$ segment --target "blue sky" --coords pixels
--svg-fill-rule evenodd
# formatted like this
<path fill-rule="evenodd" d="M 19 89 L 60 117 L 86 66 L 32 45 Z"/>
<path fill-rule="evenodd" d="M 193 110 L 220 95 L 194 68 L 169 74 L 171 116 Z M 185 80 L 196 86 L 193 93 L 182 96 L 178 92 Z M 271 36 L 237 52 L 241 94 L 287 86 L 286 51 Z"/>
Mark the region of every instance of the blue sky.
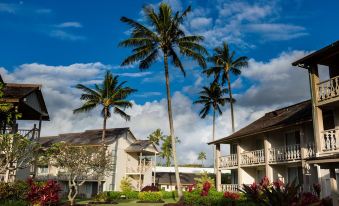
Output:
<path fill-rule="evenodd" d="M 137 136 L 143 138 L 158 127 L 168 132 L 164 80 L 162 63 L 158 62 L 146 72 L 140 73 L 136 65 L 125 68 L 119 66 L 124 58 L 130 53 L 129 49 L 116 47 L 119 42 L 128 37 L 128 27 L 118 20 L 123 16 L 143 21 L 141 10 L 144 5 L 151 4 L 155 6 L 160 2 L 135 0 L 115 1 L 110 0 L 92 1 L 75 0 L 71 1 L 56 0 L 8 1 L 0 0 L 0 73 L 6 81 L 35 83 L 42 84 L 46 102 L 52 118 L 45 126 L 44 134 L 48 135 L 101 127 L 101 118 L 98 114 L 74 116 L 71 111 L 80 105 L 79 93 L 73 86 L 78 83 L 93 84 L 101 79 L 105 70 L 111 70 L 114 74 L 118 74 L 139 92 L 130 98 L 135 102 L 134 108 L 129 111 L 132 115 L 132 121 L 127 123 L 116 117 L 112 117 L 108 127 L 130 126 Z M 243 70 L 242 76 L 232 78 L 236 100 L 236 125 L 238 130 L 268 111 L 309 98 L 307 74 L 304 70 L 292 68 L 291 62 L 338 39 L 339 2 L 335 0 L 318 1 L 314 0 L 262 0 L 258 1 L 202 0 L 195 1 L 167 0 L 174 10 L 182 10 L 192 4 L 192 11 L 183 25 L 187 32 L 205 36 L 204 44 L 209 51 L 226 40 L 239 55 L 245 55 L 250 58 L 249 67 Z M 201 73 L 201 69 L 188 59 L 184 59 L 187 75 L 185 79 L 176 68 L 171 68 L 171 82 L 177 135 L 183 139 L 178 151 L 186 153 L 187 161 L 193 162 L 199 150 L 207 150 L 206 142 L 211 141 L 211 116 L 201 121 L 198 115 L 200 107 L 192 104 L 202 86 L 206 85 L 210 82 Z M 223 115 L 217 118 L 217 138 L 230 134 L 230 124 L 229 107 L 225 106 Z"/>

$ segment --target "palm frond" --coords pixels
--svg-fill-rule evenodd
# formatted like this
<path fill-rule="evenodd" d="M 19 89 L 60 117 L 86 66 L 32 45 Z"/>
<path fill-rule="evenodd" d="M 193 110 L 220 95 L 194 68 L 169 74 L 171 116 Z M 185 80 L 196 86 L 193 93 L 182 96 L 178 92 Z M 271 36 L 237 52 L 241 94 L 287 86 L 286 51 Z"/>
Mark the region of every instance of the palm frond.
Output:
<path fill-rule="evenodd" d="M 114 113 L 118 114 L 127 121 L 131 120 L 130 119 L 130 116 L 124 112 L 124 111 L 117 107 L 114 107 Z"/>

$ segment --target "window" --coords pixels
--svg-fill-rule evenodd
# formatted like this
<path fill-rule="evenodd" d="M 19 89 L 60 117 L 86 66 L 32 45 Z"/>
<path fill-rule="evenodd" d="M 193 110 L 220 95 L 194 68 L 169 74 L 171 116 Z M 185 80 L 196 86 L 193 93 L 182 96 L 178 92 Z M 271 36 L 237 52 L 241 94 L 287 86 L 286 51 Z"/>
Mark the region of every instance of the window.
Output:
<path fill-rule="evenodd" d="M 300 144 L 300 135 L 299 131 L 294 131 L 296 132 L 290 132 L 285 134 L 285 138 L 286 146 L 291 145 Z"/>
<path fill-rule="evenodd" d="M 47 165 L 45 166 L 39 166 L 38 169 L 38 173 L 43 174 L 48 174 L 48 166 Z"/>
<path fill-rule="evenodd" d="M 302 169 L 301 167 L 292 167 L 288 168 L 288 181 L 289 183 L 295 180 L 298 181 L 295 183 L 302 184 L 303 184 L 303 180 Z"/>

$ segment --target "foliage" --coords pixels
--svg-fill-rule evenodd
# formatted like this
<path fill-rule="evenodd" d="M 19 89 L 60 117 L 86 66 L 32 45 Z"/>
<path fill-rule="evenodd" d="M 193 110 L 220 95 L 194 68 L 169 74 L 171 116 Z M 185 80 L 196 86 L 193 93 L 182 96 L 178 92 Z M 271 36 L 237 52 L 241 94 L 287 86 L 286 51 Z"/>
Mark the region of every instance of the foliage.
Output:
<path fill-rule="evenodd" d="M 320 197 L 321 191 L 321 187 L 319 183 L 315 183 L 312 185 L 313 189 L 317 195 L 319 197 Z"/>
<path fill-rule="evenodd" d="M 129 177 L 123 177 L 121 180 L 120 184 L 120 188 L 123 193 L 125 193 L 131 191 L 132 191 L 133 187 L 132 186 L 131 178 L 130 180 Z"/>
<path fill-rule="evenodd" d="M 26 182 L 22 181 L 16 181 L 12 183 L 10 183 L 0 182 L 0 200 L 25 200 L 26 198 L 28 188 L 28 184 Z"/>
<path fill-rule="evenodd" d="M 122 194 L 121 192 L 111 191 L 107 192 L 102 192 L 96 195 L 94 199 L 99 202 L 114 202 L 116 200 L 120 199 Z"/>
<path fill-rule="evenodd" d="M 195 178 L 194 181 L 195 179 L 197 189 L 201 190 L 202 189 L 205 182 L 209 182 L 211 188 L 215 188 L 214 182 L 215 182 L 214 178 L 213 178 L 206 172 L 202 172 L 204 173 L 201 173 L 199 178 Z"/>
<path fill-rule="evenodd" d="M 27 201 L 34 205 L 45 206 L 56 205 L 58 204 L 60 200 L 59 193 L 61 190 L 59 185 L 56 181 L 52 180 L 48 180 L 48 181 L 40 185 L 36 183 L 31 179 L 28 180 L 29 190 L 27 196 Z"/>
<path fill-rule="evenodd" d="M 202 165 L 203 165 L 203 161 L 206 160 L 206 153 L 204 152 L 200 152 L 198 155 L 198 160 L 202 161 Z"/>
<path fill-rule="evenodd" d="M 154 192 L 148 191 L 146 192 L 139 192 L 138 197 L 139 200 L 141 201 L 158 202 L 162 200 L 163 196 L 162 197 L 162 192 Z"/>
<path fill-rule="evenodd" d="M 4 154 L 0 156 L 0 173 L 10 173 L 18 169 L 23 169 L 29 167 L 34 160 L 39 156 L 40 148 L 39 144 L 28 139 L 24 137 L 19 134 L 0 134 L 0 154 Z M 10 181 L 10 179 L 6 178 L 5 181 Z"/>
<path fill-rule="evenodd" d="M 0 205 L 3 206 L 27 206 L 27 202 L 22 200 L 0 200 Z"/>
<path fill-rule="evenodd" d="M 129 192 L 124 192 L 123 195 L 125 195 L 126 199 L 138 199 L 138 196 L 139 192 L 137 191 L 127 191 Z"/>
<path fill-rule="evenodd" d="M 111 159 L 112 155 L 106 149 L 101 146 L 80 145 L 80 146 L 69 145 L 65 143 L 56 143 L 58 144 L 53 144 L 51 148 L 47 151 L 49 155 L 48 155 L 51 164 L 63 170 L 68 180 L 69 189 L 68 198 L 71 204 L 73 205 L 75 199 L 78 194 L 78 190 L 79 186 L 83 185 L 86 181 L 89 176 L 96 177 L 94 176 L 108 175 L 112 169 L 112 161 Z"/>
<path fill-rule="evenodd" d="M 142 188 L 141 192 L 156 192 L 160 191 L 159 188 L 153 185 L 147 185 L 149 186 L 144 186 L 146 187 Z"/>
<path fill-rule="evenodd" d="M 201 196 L 208 196 L 209 191 L 211 187 L 211 183 L 207 181 L 203 183 L 202 192 L 201 191 Z"/>
<path fill-rule="evenodd" d="M 175 199 L 178 195 L 179 194 L 175 191 L 166 191 L 162 190 L 161 192 L 164 199 L 172 199 L 170 198 Z"/>
<path fill-rule="evenodd" d="M 13 123 L 13 119 L 17 119 L 21 117 L 22 115 L 18 112 L 18 108 L 13 106 L 13 104 L 5 102 L 2 102 L 1 100 L 4 96 L 5 95 L 4 92 L 5 85 L 4 83 L 0 81 L 0 126 L 4 126 L 5 124 L 10 125 Z"/>
<path fill-rule="evenodd" d="M 303 206 L 308 206 L 313 204 L 320 203 L 320 199 L 315 195 L 309 192 L 305 192 L 307 193 L 302 193 L 299 198 L 299 201 L 297 203 L 291 204 L 294 206 L 294 205 Z"/>
<path fill-rule="evenodd" d="M 225 191 L 223 197 L 224 195 L 224 199 L 225 198 L 233 200 L 237 200 L 240 199 L 240 194 L 226 191 L 226 193 Z"/>

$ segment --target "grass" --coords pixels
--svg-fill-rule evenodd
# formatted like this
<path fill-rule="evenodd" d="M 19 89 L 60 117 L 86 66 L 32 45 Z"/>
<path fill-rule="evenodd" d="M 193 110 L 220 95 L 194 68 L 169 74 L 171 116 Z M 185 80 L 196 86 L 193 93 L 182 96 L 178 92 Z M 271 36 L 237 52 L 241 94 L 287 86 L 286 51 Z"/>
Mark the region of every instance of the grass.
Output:
<path fill-rule="evenodd" d="M 117 200 L 118 203 L 120 203 L 116 205 L 118 206 L 162 206 L 167 203 L 174 203 L 177 201 L 173 199 L 164 199 L 165 203 L 137 203 L 138 200 Z M 76 203 L 78 204 L 86 204 L 90 201 L 88 200 L 86 201 L 80 201 Z M 112 204 L 101 204 L 97 206 L 112 206 Z"/>

